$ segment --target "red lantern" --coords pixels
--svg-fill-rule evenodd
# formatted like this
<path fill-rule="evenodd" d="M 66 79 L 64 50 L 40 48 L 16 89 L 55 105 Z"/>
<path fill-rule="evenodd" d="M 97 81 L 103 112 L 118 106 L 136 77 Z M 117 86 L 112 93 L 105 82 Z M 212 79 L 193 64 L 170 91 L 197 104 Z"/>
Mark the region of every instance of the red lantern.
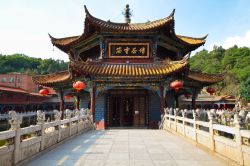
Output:
<path fill-rule="evenodd" d="M 206 89 L 209 94 L 211 95 L 217 91 L 213 88 L 211 87 L 209 87 Z"/>
<path fill-rule="evenodd" d="M 81 90 L 86 88 L 86 87 L 85 83 L 81 82 L 82 81 L 78 81 L 74 83 L 73 84 L 73 88 L 77 90 L 77 92 L 81 91 Z"/>
<path fill-rule="evenodd" d="M 176 92 L 180 91 L 178 90 L 183 87 L 183 82 L 176 80 L 172 82 L 171 81 L 170 87 L 176 91 Z"/>
<path fill-rule="evenodd" d="M 189 94 L 184 94 L 184 95 L 187 99 L 192 95 Z"/>
<path fill-rule="evenodd" d="M 44 96 L 49 94 L 49 90 L 47 89 L 42 89 L 39 91 L 39 95 L 40 94 Z"/>
<path fill-rule="evenodd" d="M 73 96 L 70 95 L 67 95 L 66 94 L 65 99 L 69 99 Z"/>

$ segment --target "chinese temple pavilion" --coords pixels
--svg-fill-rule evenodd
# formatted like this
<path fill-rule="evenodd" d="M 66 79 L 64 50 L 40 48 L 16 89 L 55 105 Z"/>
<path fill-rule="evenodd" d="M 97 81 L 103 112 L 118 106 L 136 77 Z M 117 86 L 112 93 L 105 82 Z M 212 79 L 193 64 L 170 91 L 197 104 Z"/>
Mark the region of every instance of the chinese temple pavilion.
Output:
<path fill-rule="evenodd" d="M 69 94 L 75 96 L 76 100 L 76 108 L 85 108 L 89 107 L 94 118 L 97 129 L 102 129 L 112 127 L 136 127 L 157 128 L 162 113 L 165 107 L 178 107 L 178 96 L 187 93 L 191 93 L 193 103 L 198 92 L 204 87 L 220 81 L 223 79 L 222 75 L 211 75 L 189 70 L 189 56 L 190 52 L 203 45 L 207 36 L 197 38 L 179 35 L 175 34 L 175 22 L 174 17 L 175 9 L 168 17 L 154 21 L 149 21 L 145 23 L 131 23 L 129 6 L 127 5 L 124 12 L 125 18 L 125 23 L 118 23 L 102 20 L 91 15 L 85 5 L 85 10 L 86 16 L 84 26 L 84 31 L 81 35 L 62 38 L 57 38 L 50 36 L 52 44 L 67 54 L 68 54 L 70 61 L 68 70 L 46 75 L 35 76 L 33 80 L 38 84 L 55 88 L 61 96 L 61 111 L 64 110 L 64 97 Z M 72 87 L 72 84 L 77 81 L 81 81 L 86 84 L 86 88 L 80 92 L 76 92 Z M 183 85 L 177 89 L 170 86 L 170 83 L 177 80 Z"/>

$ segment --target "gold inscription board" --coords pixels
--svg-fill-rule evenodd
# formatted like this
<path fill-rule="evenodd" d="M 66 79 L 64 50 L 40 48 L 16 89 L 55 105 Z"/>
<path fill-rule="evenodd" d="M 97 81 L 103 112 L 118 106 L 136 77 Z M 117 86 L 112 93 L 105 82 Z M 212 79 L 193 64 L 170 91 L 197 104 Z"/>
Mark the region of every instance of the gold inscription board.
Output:
<path fill-rule="evenodd" d="M 108 57 L 111 58 L 149 58 L 149 43 L 109 43 L 108 48 Z"/>

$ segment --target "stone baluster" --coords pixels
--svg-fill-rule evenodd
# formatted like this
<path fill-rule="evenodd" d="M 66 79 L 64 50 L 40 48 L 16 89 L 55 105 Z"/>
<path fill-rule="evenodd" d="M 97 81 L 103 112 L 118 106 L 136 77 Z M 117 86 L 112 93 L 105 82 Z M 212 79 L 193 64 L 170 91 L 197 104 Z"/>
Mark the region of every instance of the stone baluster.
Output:
<path fill-rule="evenodd" d="M 236 113 L 234 114 L 234 118 L 235 134 L 235 139 L 238 151 L 239 157 L 239 163 L 240 165 L 244 165 L 244 161 L 242 149 L 242 139 L 240 130 L 242 129 L 239 115 L 240 114 Z"/>
<path fill-rule="evenodd" d="M 9 122 L 11 126 L 10 130 L 15 130 L 16 132 L 14 140 L 14 165 L 18 163 L 20 160 L 20 143 L 21 139 L 20 137 L 21 131 L 20 126 L 22 122 L 22 117 L 16 114 L 16 112 L 12 110 L 13 111 L 9 111 L 9 114 L 11 118 L 9 121 Z"/>

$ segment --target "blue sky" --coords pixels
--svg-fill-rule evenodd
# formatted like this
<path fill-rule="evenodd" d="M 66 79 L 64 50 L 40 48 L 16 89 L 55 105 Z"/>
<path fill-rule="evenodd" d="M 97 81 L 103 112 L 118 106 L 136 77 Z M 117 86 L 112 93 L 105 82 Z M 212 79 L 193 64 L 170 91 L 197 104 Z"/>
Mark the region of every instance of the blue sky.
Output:
<path fill-rule="evenodd" d="M 64 37 L 81 34 L 83 31 L 83 27 L 85 15 L 84 10 L 86 4 L 91 14 L 104 20 L 109 20 L 117 22 L 124 22 L 124 18 L 122 12 L 127 2 L 133 11 L 132 22 L 144 22 L 162 18 L 169 15 L 173 9 L 176 9 L 175 16 L 175 29 L 177 34 L 198 37 L 209 34 L 206 44 L 202 48 L 211 49 L 214 44 L 221 45 L 226 48 L 236 44 L 240 46 L 246 46 L 250 47 L 250 0 L 104 0 L 43 0 L 39 1 L 35 0 L 0 0 L 0 53 L 5 54 L 22 53 L 33 57 L 50 58 L 67 60 L 69 56 L 55 48 L 54 51 L 47 33 L 49 33 L 55 37 Z"/>

